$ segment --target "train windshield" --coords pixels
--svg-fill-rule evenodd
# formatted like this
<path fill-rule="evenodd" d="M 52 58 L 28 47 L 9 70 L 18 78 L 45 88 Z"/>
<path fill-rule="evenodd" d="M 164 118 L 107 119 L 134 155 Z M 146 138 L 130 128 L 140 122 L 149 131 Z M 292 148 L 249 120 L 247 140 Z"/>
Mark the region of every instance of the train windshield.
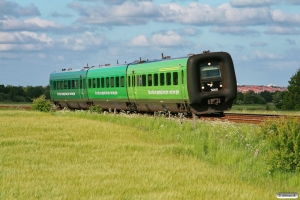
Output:
<path fill-rule="evenodd" d="M 205 79 L 212 78 L 221 77 L 221 73 L 219 63 L 215 62 L 217 63 L 207 62 L 209 63 L 201 63 L 200 65 L 200 69 L 201 79 Z"/>

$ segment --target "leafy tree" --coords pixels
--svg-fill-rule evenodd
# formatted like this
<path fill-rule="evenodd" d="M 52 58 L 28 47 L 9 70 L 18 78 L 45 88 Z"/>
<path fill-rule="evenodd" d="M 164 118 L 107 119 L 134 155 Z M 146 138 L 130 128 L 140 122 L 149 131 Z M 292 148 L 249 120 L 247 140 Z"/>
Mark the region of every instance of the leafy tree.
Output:
<path fill-rule="evenodd" d="M 282 101 L 283 105 L 282 108 L 288 110 L 300 110 L 300 68 L 299 68 L 296 73 L 292 76 L 289 82 L 289 86 L 287 87 L 288 91 L 284 96 Z"/>
<path fill-rule="evenodd" d="M 24 97 L 23 99 L 22 97 L 26 96 L 25 95 L 24 89 L 20 86 L 16 87 L 18 86 L 9 86 L 9 91 L 8 96 L 9 100 L 17 102 L 25 101 Z"/>
<path fill-rule="evenodd" d="M 255 92 L 251 90 L 247 92 L 244 95 L 244 103 L 247 104 L 266 104 L 266 100 L 262 97 L 257 94 L 253 93 Z"/>
<path fill-rule="evenodd" d="M 7 91 L 6 87 L 2 84 L 0 86 L 0 93 L 7 93 Z"/>
<path fill-rule="evenodd" d="M 267 91 L 264 91 L 259 94 L 259 95 L 265 99 L 267 103 L 268 102 L 272 102 L 273 98 L 272 99 L 272 94 L 271 93 Z"/>
<path fill-rule="evenodd" d="M 44 93 L 47 99 L 50 99 L 50 85 L 47 85 L 47 86 L 42 89 L 44 89 Z"/>
<path fill-rule="evenodd" d="M 32 110 L 40 111 L 44 112 L 48 112 L 54 109 L 52 109 L 52 105 L 50 101 L 51 100 L 46 99 L 46 96 L 44 94 L 39 97 L 35 99 L 34 100 L 32 106 Z"/>
<path fill-rule="evenodd" d="M 237 98 L 235 99 L 233 103 L 236 104 L 243 104 L 244 96 L 242 92 L 237 92 Z"/>
<path fill-rule="evenodd" d="M 26 98 L 27 96 L 28 101 L 32 101 L 31 100 L 40 96 L 43 94 L 44 94 L 44 88 L 41 86 L 32 87 L 34 86 L 28 86 L 25 88 L 26 94 Z"/>
<path fill-rule="evenodd" d="M 276 108 L 281 109 L 282 109 L 283 103 L 283 96 L 284 96 L 286 92 L 281 92 L 277 91 L 279 92 L 275 92 L 272 97 L 273 98 L 273 102 Z"/>

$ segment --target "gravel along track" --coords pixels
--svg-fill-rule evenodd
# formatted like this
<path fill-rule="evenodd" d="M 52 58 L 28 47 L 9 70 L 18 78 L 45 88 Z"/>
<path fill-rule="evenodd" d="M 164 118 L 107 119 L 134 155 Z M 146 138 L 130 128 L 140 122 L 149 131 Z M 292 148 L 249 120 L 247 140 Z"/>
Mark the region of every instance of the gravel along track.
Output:
<path fill-rule="evenodd" d="M 216 119 L 224 121 L 227 121 L 239 123 L 243 123 L 258 124 L 263 122 L 268 119 L 277 119 L 281 117 L 287 117 L 287 115 L 279 115 L 261 114 L 245 114 L 231 113 L 227 113 L 223 116 L 218 116 L 220 117 L 212 116 L 208 115 L 200 116 L 200 119 L 216 120 Z M 294 117 L 298 117 L 300 123 L 300 119 L 299 115 Z"/>

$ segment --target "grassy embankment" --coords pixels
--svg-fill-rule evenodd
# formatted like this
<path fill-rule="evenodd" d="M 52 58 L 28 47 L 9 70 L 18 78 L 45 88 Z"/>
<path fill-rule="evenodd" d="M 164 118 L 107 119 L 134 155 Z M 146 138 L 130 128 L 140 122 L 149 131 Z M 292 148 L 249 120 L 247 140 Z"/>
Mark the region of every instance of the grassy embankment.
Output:
<path fill-rule="evenodd" d="M 256 104 L 251 104 L 237 105 L 233 105 L 231 110 L 227 112 L 234 113 L 261 114 L 269 114 L 288 115 L 300 115 L 300 111 L 292 111 L 280 110 L 276 108 L 274 104 L 270 103 L 266 104 L 268 105 Z"/>
<path fill-rule="evenodd" d="M 27 111 L 9 110 L 0 112 L 0 142 L 1 176 L 0 199 L 274 199 L 277 192 L 296 192 L 300 187 L 300 174 L 270 174 L 264 161 L 265 144 L 254 137 L 259 132 L 259 127 L 253 125 L 237 124 L 226 122 L 212 122 L 198 121 L 196 130 L 191 122 L 184 121 L 183 125 L 178 124 L 178 119 L 170 121 L 162 118 L 155 119 L 142 116 L 121 116 L 88 114 L 84 112 L 57 112 L 53 114 Z M 260 149 L 260 154 L 254 158 L 255 149 Z"/>

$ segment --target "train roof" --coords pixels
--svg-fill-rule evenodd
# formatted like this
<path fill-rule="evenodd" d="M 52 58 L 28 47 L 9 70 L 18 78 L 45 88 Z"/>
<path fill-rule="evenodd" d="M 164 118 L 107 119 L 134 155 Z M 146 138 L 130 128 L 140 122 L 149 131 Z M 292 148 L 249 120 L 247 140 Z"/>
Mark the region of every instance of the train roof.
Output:
<path fill-rule="evenodd" d="M 73 68 L 66 69 L 62 69 L 62 71 L 55 71 L 50 74 L 57 74 L 64 73 L 62 74 L 69 73 L 73 73 L 75 74 L 76 72 L 80 74 L 84 71 L 98 69 L 109 69 L 126 67 L 128 65 L 137 65 L 142 64 L 159 62 L 164 61 L 176 60 L 190 57 L 188 56 L 184 56 L 186 57 L 178 57 L 174 58 L 166 57 L 161 59 L 147 60 L 137 60 L 133 62 L 124 64 L 116 65 L 104 65 L 88 67 L 84 67 L 80 69 L 71 69 Z"/>

